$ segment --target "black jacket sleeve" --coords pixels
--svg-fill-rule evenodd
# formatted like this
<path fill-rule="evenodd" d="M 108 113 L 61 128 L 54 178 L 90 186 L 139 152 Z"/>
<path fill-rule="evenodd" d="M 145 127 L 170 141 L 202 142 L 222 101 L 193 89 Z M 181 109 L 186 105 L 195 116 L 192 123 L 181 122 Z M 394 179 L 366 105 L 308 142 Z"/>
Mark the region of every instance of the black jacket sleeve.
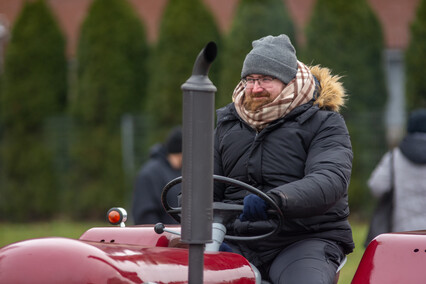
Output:
<path fill-rule="evenodd" d="M 324 214 L 327 210 L 333 206 L 346 195 L 349 184 L 352 166 L 352 160 L 353 156 L 349 134 L 344 121 L 340 114 L 336 113 L 329 113 L 325 120 L 323 121 L 310 145 L 305 167 L 305 176 L 301 179 L 272 189 L 267 193 L 273 196 L 274 200 L 279 200 L 285 216 L 292 218 L 301 218 Z"/>

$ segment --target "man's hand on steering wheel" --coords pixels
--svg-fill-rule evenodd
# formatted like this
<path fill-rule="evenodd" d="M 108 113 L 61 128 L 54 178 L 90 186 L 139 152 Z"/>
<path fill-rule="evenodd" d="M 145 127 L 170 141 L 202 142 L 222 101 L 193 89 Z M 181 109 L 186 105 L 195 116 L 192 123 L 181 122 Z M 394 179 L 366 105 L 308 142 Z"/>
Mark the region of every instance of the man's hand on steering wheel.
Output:
<path fill-rule="evenodd" d="M 267 211 L 267 207 L 268 207 L 266 203 L 263 199 L 258 196 L 254 194 L 250 194 L 244 197 L 243 205 L 244 203 L 243 213 L 238 217 L 242 221 L 254 221 L 265 220 L 268 218 Z"/>

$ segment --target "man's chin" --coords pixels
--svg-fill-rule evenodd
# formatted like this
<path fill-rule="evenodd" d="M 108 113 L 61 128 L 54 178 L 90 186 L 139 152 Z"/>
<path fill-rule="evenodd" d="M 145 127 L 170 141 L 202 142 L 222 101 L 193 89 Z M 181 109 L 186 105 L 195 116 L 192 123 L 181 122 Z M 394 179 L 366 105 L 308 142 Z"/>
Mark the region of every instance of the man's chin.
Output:
<path fill-rule="evenodd" d="M 249 111 L 256 111 L 269 102 L 267 101 L 252 101 L 244 103 L 244 107 Z"/>

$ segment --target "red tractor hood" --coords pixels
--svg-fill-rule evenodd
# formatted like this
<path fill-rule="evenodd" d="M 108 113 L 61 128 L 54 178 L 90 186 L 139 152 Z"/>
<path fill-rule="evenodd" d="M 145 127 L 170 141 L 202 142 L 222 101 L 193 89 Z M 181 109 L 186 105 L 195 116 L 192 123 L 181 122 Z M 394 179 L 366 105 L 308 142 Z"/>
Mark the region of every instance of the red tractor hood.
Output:
<path fill-rule="evenodd" d="M 156 243 L 161 246 L 150 246 L 138 244 L 127 244 L 101 241 L 79 240 L 64 238 L 45 238 L 28 240 L 12 244 L 0 249 L 0 283 L 56 283 L 168 283 L 188 283 L 188 250 L 184 248 L 161 247 L 164 243 L 164 235 L 157 237 Z M 255 283 L 254 274 L 247 260 L 238 254 L 222 252 L 205 253 L 204 274 L 204 283 Z M 152 242 L 154 237 L 144 239 Z"/>

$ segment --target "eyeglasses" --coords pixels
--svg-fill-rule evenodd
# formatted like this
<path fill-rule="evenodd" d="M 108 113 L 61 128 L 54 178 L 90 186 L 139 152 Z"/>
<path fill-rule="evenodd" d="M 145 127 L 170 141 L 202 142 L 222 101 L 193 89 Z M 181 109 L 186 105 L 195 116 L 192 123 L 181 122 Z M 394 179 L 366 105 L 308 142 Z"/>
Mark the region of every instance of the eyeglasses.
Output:
<path fill-rule="evenodd" d="M 266 77 L 254 78 L 247 78 L 242 79 L 242 81 L 244 84 L 246 88 L 251 89 L 254 87 L 256 80 L 261 88 L 262 86 L 262 88 L 271 86 L 273 80 L 277 79 L 276 78 L 269 76 L 264 76 Z"/>

